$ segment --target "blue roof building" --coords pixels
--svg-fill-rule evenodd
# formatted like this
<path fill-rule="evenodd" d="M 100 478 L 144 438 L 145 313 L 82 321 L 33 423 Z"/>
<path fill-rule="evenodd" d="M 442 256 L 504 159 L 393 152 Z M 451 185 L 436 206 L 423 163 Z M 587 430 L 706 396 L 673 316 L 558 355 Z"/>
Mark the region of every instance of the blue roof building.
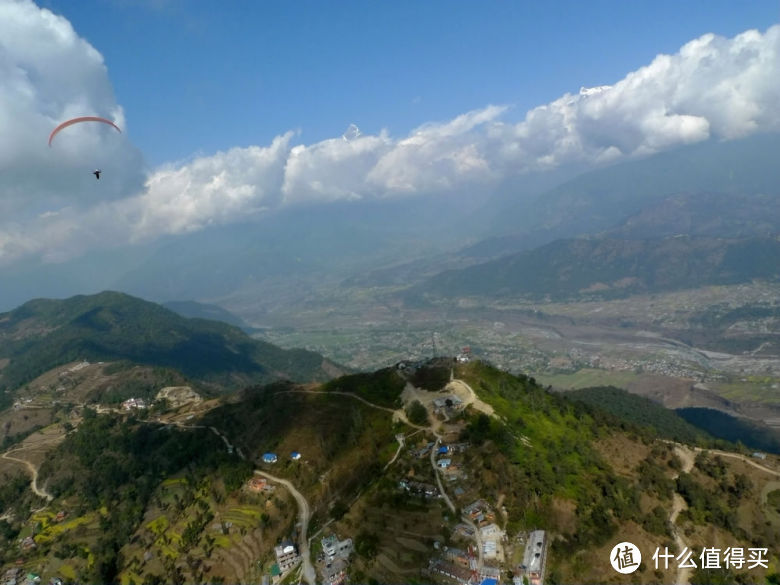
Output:
<path fill-rule="evenodd" d="M 263 463 L 276 463 L 278 459 L 276 454 L 272 453 L 268 452 L 270 453 L 265 453 L 262 458 Z"/>
<path fill-rule="evenodd" d="M 290 456 L 292 460 L 298 460 L 301 458 L 301 454 L 299 452 L 295 451 L 293 451 Z"/>

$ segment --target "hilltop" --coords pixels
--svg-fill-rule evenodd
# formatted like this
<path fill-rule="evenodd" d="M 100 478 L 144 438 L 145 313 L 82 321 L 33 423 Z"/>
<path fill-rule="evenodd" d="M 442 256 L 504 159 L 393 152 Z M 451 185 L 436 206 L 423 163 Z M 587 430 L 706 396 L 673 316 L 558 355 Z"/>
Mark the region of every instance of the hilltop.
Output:
<path fill-rule="evenodd" d="M 639 427 L 545 390 L 527 376 L 513 376 L 480 362 L 454 364 L 450 358 L 424 362 L 406 362 L 375 372 L 341 377 L 321 385 L 286 382 L 254 386 L 214 402 L 194 415 L 163 408 L 142 416 L 84 413 L 82 422 L 44 457 L 37 481 L 53 500 L 31 515 L 41 504 L 16 476 L 0 493 L 0 505 L 12 514 L 0 543 L 6 566 L 19 556 L 26 570 L 38 570 L 44 578 L 131 583 L 194 582 L 254 582 L 279 571 L 310 583 L 332 574 L 351 582 L 453 583 L 471 579 L 470 562 L 483 574 L 508 578 L 521 573 L 525 550 L 541 537 L 545 583 L 583 581 L 626 583 L 677 582 L 674 570 L 653 570 L 651 552 L 677 540 L 691 547 L 719 544 L 768 547 L 770 560 L 776 562 L 780 519 L 767 514 L 760 494 L 772 491 L 774 457 L 752 467 L 740 453 L 703 453 L 710 443 L 685 446 L 665 442 L 652 428 Z M 618 580 L 608 563 L 609 550 L 620 539 L 636 543 L 647 557 L 632 577 Z M 330 534 L 349 554 L 326 557 L 322 538 Z M 759 578 L 767 572 L 759 569 L 738 578 Z M 14 456 L 22 458 L 32 446 L 21 445 Z"/>

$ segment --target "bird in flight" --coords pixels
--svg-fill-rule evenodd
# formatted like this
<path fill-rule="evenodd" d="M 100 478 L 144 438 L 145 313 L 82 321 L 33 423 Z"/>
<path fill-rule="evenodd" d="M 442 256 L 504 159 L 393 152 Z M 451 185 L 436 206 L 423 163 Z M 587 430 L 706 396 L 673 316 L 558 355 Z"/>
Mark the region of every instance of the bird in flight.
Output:
<path fill-rule="evenodd" d="M 94 174 L 97 180 L 101 179 L 100 178 L 100 175 L 102 171 L 99 169 L 96 170 L 91 173 Z"/>

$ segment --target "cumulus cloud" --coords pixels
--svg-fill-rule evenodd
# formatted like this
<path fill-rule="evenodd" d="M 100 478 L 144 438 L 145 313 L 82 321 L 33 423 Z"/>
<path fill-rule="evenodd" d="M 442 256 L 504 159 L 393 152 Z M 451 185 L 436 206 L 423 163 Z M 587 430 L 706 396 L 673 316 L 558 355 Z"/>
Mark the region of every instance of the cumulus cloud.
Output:
<path fill-rule="evenodd" d="M 511 151 L 524 169 L 545 168 L 576 162 L 597 163 L 655 153 L 673 146 L 701 141 L 708 138 L 731 139 L 745 136 L 759 130 L 768 131 L 780 130 L 780 37 L 780 27 L 774 26 L 764 34 L 751 30 L 729 39 L 709 34 L 688 43 L 675 55 L 659 55 L 649 65 L 631 73 L 614 85 L 582 90 L 576 95 L 567 94 L 551 103 L 531 110 L 523 122 L 507 130 L 503 137 L 512 146 Z"/>
<path fill-rule="evenodd" d="M 243 202 L 252 210 L 319 202 L 413 196 L 491 185 L 508 176 L 572 164 L 597 165 L 648 155 L 675 146 L 713 138 L 732 139 L 760 130 L 780 131 L 780 33 L 777 25 L 763 34 L 752 30 L 730 39 L 708 34 L 687 44 L 675 55 L 659 55 L 652 63 L 633 72 L 615 84 L 580 90 L 529 111 L 521 122 L 513 124 L 501 120 L 508 107 L 492 106 L 469 112 L 448 121 L 423 125 L 405 137 L 393 138 L 386 132 L 344 140 L 340 137 L 309 145 L 293 144 L 290 134 L 276 140 L 268 149 L 274 153 L 250 173 L 241 165 L 252 164 L 251 149 L 237 149 L 159 172 L 150 179 L 145 199 L 160 206 L 146 210 L 150 217 L 164 207 L 163 200 L 173 201 L 176 189 L 165 185 L 167 177 L 187 182 L 189 193 L 185 215 L 193 218 L 192 227 L 198 228 L 206 217 L 218 222 L 229 221 Z M 231 189 L 217 189 L 215 181 L 228 181 L 234 190 L 240 184 L 244 198 L 231 195 Z M 189 223 L 183 216 L 172 227 L 176 233 Z M 224 203 L 226 212 L 217 211 Z"/>
<path fill-rule="evenodd" d="M 298 144 L 292 131 L 274 139 L 270 145 L 234 149 L 162 167 L 144 175 L 139 154 L 127 140 L 95 129 L 80 129 L 58 145 L 56 155 L 45 147 L 45 138 L 55 123 L 70 116 L 93 113 L 124 122 L 123 110 L 115 101 L 102 56 L 74 33 L 70 23 L 25 0 L 0 1 L 0 134 L 12 137 L 0 146 L 0 262 L 36 253 L 53 262 L 74 255 L 90 247 L 137 242 L 167 234 L 179 234 L 238 221 L 276 209 L 324 202 L 418 196 L 491 186 L 511 176 L 569 165 L 602 165 L 712 138 L 732 139 L 760 131 L 780 131 L 780 26 L 762 33 L 750 30 L 731 39 L 709 34 L 688 43 L 673 55 L 659 55 L 650 63 L 613 84 L 580 90 L 530 110 L 519 123 L 506 122 L 506 106 L 488 106 L 442 122 L 425 124 L 403 137 L 359 134 L 345 141 L 341 135 L 313 144 Z M 92 194 L 94 179 L 84 172 L 84 153 L 110 153 L 115 164 L 101 181 L 100 201 Z"/>
<path fill-rule="evenodd" d="M 125 126 L 124 113 L 116 102 L 102 57 L 94 48 L 76 34 L 68 21 L 25 0 L 5 0 L 0 3 L 0 148 L 0 217 L 24 217 L 53 210 L 59 206 L 89 204 L 109 195 L 117 198 L 132 195 L 142 186 L 144 177 L 140 154 L 121 134 L 111 135 L 103 128 L 74 126 L 56 140 L 51 149 L 47 145 L 48 135 L 57 124 L 70 118 L 86 115 L 99 115 L 115 120 L 120 127 Z M 99 193 L 92 188 L 90 172 L 98 166 L 110 171 L 107 187 Z"/>

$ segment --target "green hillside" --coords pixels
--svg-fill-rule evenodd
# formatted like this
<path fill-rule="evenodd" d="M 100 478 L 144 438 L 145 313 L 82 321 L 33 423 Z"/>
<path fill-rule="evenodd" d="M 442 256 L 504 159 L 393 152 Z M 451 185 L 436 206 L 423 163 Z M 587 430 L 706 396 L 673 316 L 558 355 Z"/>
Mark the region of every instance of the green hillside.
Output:
<path fill-rule="evenodd" d="M 414 397 L 406 395 L 414 380 L 437 381 L 445 359 L 340 378 L 319 386 L 283 382 L 251 387 L 224 398 L 194 420 L 180 418 L 176 411 L 158 412 L 159 419 L 85 412 L 76 430 L 48 451 L 37 480 L 54 498 L 47 506 L 17 477 L 0 489 L 0 512 L 14 511 L 0 528 L 0 569 L 21 565 L 45 578 L 64 575 L 68 583 L 254 583 L 273 571 L 275 544 L 300 538 L 300 505 L 273 476 L 289 481 L 307 503 L 313 562 L 318 557 L 321 536 L 331 534 L 353 539 L 355 550 L 345 570 L 348 583 L 446 583 L 428 570 L 447 550 L 471 547 L 465 507 L 483 501 L 489 519 L 475 521 L 506 533 L 500 570 L 503 580 L 518 568 L 527 531 L 541 529 L 549 536 L 546 583 L 616 582 L 606 554 L 616 542 L 628 538 L 646 551 L 668 544 L 674 537 L 668 518 L 676 491 L 689 503 L 677 524 L 689 545 L 701 547 L 709 537 L 728 541 L 736 546 L 759 544 L 769 547 L 772 566 L 777 562 L 778 525 L 763 517 L 758 498 L 766 483 L 748 466 L 732 469 L 728 460 L 701 455 L 684 474 L 676 449 L 635 425 L 538 386 L 533 378 L 512 375 L 480 362 L 449 364 L 455 382 L 440 392 L 414 388 Z M 467 390 L 481 401 L 445 416 L 432 412 L 432 399 Z M 460 447 L 447 453 L 455 473 L 446 475 L 427 452 L 436 442 Z M 427 419 L 415 427 L 396 418 L 402 397 L 406 407 L 428 408 Z M 673 582 L 673 574 L 659 574 L 646 563 L 629 582 L 645 584 Z M 250 489 L 248 479 L 269 472 L 271 488 Z M 402 488 L 410 482 L 442 492 L 436 498 Z M 18 543 L 28 537 L 36 545 L 20 552 Z M 277 462 L 263 463 L 263 453 L 277 454 Z M 754 571 L 749 576 L 761 579 L 768 572 Z"/>
<path fill-rule="evenodd" d="M 776 454 L 780 454 L 780 432 L 773 428 L 750 420 L 740 419 L 720 411 L 708 408 L 697 408 L 689 407 L 676 410 L 679 416 L 689 423 L 703 429 L 713 435 L 734 443 L 740 442 L 749 448 Z"/>
<path fill-rule="evenodd" d="M 613 415 L 619 420 L 648 429 L 662 438 L 694 444 L 702 440 L 711 439 L 706 433 L 692 425 L 679 415 L 647 398 L 630 393 L 622 389 L 611 386 L 600 386 L 569 391 L 565 393 L 566 398 L 586 404 L 593 408 L 607 412 Z"/>
<path fill-rule="evenodd" d="M 116 292 L 104 292 L 96 295 L 74 297 L 64 300 L 35 299 L 10 312 L 0 315 L 0 357 L 10 360 L 0 372 L 0 389 L 14 389 L 56 366 L 77 360 L 100 361 L 124 360 L 140 364 L 174 368 L 189 377 L 229 388 L 281 378 L 303 381 L 323 380 L 329 377 L 323 370 L 323 358 L 318 353 L 302 350 L 285 350 L 264 342 L 252 339 L 236 327 L 215 321 L 185 318 L 156 304 Z"/>

